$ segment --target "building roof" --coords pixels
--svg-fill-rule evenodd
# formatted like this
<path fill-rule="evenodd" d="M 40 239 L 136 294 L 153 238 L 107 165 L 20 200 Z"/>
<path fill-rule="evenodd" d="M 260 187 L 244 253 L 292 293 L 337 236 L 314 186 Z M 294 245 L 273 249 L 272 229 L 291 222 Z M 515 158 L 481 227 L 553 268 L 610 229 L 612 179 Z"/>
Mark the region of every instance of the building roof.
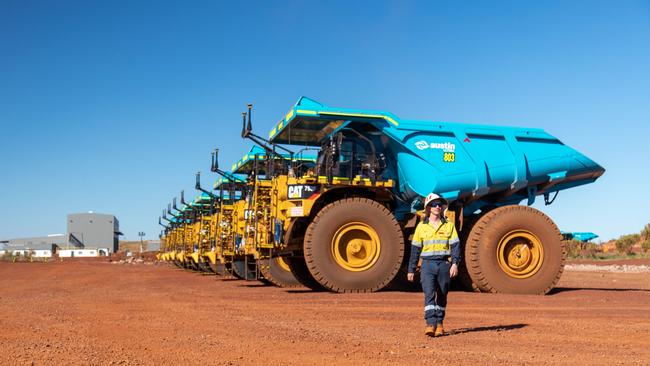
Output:
<path fill-rule="evenodd" d="M 51 249 L 53 245 L 61 246 L 62 245 L 68 245 L 68 240 L 67 235 L 61 234 L 53 235 L 38 237 L 33 237 L 19 238 L 4 240 L 0 245 L 4 245 L 4 249 L 15 250 L 26 250 L 24 249 L 42 250 Z"/>

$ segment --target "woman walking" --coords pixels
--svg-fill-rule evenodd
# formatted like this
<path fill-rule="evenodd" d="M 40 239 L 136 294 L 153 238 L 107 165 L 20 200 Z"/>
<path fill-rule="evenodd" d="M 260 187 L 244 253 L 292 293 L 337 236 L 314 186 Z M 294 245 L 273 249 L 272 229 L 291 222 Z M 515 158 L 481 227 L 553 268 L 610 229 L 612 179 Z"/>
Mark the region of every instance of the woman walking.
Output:
<path fill-rule="evenodd" d="M 413 237 L 407 277 L 409 281 L 414 281 L 414 274 L 419 258 L 422 257 L 421 274 L 421 282 L 424 293 L 424 317 L 426 321 L 425 334 L 429 336 L 440 336 L 444 335 L 443 321 L 447 304 L 447 295 L 450 283 L 450 279 L 458 274 L 458 265 L 460 261 L 460 242 L 453 222 L 447 221 L 443 214 L 448 202 L 438 194 L 432 193 L 425 198 L 425 218 L 417 226 Z"/>

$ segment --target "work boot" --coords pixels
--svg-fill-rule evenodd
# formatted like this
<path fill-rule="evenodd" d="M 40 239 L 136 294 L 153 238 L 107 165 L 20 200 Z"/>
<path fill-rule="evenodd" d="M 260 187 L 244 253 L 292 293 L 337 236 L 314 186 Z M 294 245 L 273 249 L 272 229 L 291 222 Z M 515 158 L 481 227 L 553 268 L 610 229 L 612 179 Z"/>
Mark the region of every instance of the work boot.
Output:
<path fill-rule="evenodd" d="M 434 330 L 434 326 L 432 325 L 427 325 L 425 329 L 425 335 L 430 336 L 434 336 L 435 331 Z"/>
<path fill-rule="evenodd" d="M 442 324 L 438 324 L 435 330 L 434 337 L 442 336 L 444 335 L 444 331 L 443 326 Z"/>

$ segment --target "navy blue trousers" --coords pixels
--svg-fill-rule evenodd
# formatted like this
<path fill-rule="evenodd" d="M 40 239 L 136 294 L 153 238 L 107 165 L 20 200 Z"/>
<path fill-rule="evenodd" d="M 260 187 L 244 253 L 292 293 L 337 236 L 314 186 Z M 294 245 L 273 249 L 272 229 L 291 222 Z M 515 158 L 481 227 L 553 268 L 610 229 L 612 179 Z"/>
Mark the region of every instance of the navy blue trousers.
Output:
<path fill-rule="evenodd" d="M 431 260 L 423 259 L 421 269 L 421 282 L 424 294 L 424 315 L 427 325 L 435 326 L 442 323 L 444 319 L 447 302 L 447 296 L 450 284 L 450 271 L 451 263 L 446 260 Z"/>

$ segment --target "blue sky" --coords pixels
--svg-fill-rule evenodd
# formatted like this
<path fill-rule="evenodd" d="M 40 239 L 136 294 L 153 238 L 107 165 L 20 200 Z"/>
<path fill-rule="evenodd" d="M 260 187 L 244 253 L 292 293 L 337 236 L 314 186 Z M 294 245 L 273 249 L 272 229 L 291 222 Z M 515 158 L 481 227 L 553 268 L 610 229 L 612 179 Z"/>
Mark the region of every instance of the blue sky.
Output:
<path fill-rule="evenodd" d="M 439 2 L 313 1 L 194 2 L 136 1 L 5 1 L 0 2 L 0 167 L 0 238 L 64 233 L 66 213 L 91 211 L 116 214 L 127 240 L 138 239 L 137 231 L 145 231 L 148 238 L 157 238 L 159 211 L 182 189 L 193 193 L 194 172 L 202 170 L 204 185 L 217 179 L 209 171 L 210 150 L 219 146 L 224 167 L 242 156 L 250 144 L 239 138 L 241 112 L 249 101 L 254 103 L 254 128 L 264 135 L 302 94 L 333 106 L 387 110 L 403 118 L 533 127 L 541 127 L 608 169 L 597 183 L 561 192 L 553 206 L 537 206 L 552 217 L 563 231 L 596 231 L 604 240 L 640 230 L 650 219 L 649 171 L 650 145 L 650 1 Z"/>

